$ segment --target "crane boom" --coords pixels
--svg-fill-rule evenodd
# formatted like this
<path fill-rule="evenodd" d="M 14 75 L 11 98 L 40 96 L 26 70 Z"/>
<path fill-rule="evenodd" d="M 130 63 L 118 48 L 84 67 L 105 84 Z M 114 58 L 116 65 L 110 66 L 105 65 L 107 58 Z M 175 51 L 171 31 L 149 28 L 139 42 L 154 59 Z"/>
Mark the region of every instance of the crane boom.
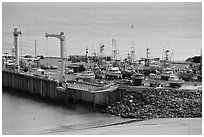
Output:
<path fill-rule="evenodd" d="M 46 33 L 45 36 L 45 37 L 49 38 L 47 37 L 54 37 L 60 39 L 60 41 L 64 41 L 65 40 L 65 36 L 63 32 L 59 33 L 61 34 L 50 34 Z"/>
<path fill-rule="evenodd" d="M 46 33 L 45 36 L 46 38 L 50 37 L 54 37 L 59 39 L 60 41 L 60 54 L 61 58 L 60 73 L 60 82 L 61 84 L 64 80 L 65 82 L 64 78 L 63 73 L 64 75 L 63 69 L 64 71 L 63 66 L 64 66 L 63 63 L 64 55 L 63 54 L 64 48 L 63 50 L 64 46 L 65 36 L 63 32 L 59 33 L 61 34 L 50 34 Z"/>

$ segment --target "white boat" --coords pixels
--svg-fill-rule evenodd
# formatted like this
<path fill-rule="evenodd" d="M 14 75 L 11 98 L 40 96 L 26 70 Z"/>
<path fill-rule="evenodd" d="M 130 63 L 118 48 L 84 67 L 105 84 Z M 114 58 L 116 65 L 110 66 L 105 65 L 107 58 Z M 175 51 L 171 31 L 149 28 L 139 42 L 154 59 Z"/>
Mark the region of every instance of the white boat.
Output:
<path fill-rule="evenodd" d="M 168 78 L 168 82 L 170 85 L 170 87 L 181 87 L 182 83 L 183 85 L 185 81 L 181 79 L 180 79 L 176 76 L 170 76 L 169 80 Z"/>
<path fill-rule="evenodd" d="M 90 71 L 85 71 L 81 73 L 77 73 L 76 76 L 79 78 L 90 78 L 94 79 L 95 77 L 95 76 L 94 72 L 89 70 Z"/>
<path fill-rule="evenodd" d="M 149 76 L 150 79 L 157 79 L 155 80 L 161 79 L 161 76 L 153 73 L 150 73 Z"/>
<path fill-rule="evenodd" d="M 105 76 L 108 80 L 109 77 L 119 78 L 122 78 L 122 73 L 119 69 L 118 67 L 111 67 L 107 68 L 107 70 L 105 72 Z"/>
<path fill-rule="evenodd" d="M 42 69 L 39 68 L 36 73 L 36 76 L 45 76 L 45 71 L 46 70 Z"/>
<path fill-rule="evenodd" d="M 161 79 L 164 80 L 168 80 L 172 75 L 173 77 L 173 69 L 171 68 L 166 67 L 168 68 L 163 68 L 161 75 Z"/>
<path fill-rule="evenodd" d="M 73 74 L 74 73 L 74 69 L 70 68 L 65 68 L 65 74 Z"/>
<path fill-rule="evenodd" d="M 144 79 L 144 75 L 140 73 L 136 73 L 132 75 L 131 78 L 133 81 L 133 85 L 136 86 L 140 86 L 142 83 Z"/>

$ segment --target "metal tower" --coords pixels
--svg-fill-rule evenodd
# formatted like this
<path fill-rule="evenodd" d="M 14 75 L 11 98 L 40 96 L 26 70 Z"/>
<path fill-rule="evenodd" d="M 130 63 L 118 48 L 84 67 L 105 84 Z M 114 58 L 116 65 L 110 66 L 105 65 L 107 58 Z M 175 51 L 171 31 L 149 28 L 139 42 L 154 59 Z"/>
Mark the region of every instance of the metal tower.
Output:
<path fill-rule="evenodd" d="M 59 33 L 61 34 L 50 34 L 46 33 L 45 36 L 46 38 L 50 37 L 54 37 L 59 39 L 60 41 L 60 54 L 61 58 L 60 73 L 60 83 L 64 82 L 65 78 L 64 80 L 64 74 L 63 76 L 64 72 L 63 65 L 64 67 L 63 62 L 64 57 L 63 52 L 64 48 L 63 50 L 64 46 L 65 36 L 63 32 Z"/>
<path fill-rule="evenodd" d="M 14 36 L 14 40 L 15 54 L 15 64 L 18 72 L 19 65 L 19 61 L 18 58 L 19 60 L 18 51 L 18 38 L 17 40 L 18 35 L 21 35 L 21 31 L 18 31 L 17 28 L 14 28 L 14 33 L 13 31 Z"/>

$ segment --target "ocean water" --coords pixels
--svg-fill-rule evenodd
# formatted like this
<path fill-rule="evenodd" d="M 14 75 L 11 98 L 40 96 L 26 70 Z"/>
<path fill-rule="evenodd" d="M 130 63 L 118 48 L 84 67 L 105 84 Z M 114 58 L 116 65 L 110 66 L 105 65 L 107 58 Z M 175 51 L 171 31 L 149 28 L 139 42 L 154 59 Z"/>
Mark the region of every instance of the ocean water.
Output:
<path fill-rule="evenodd" d="M 7 3 L 3 2 L 2 7 L 2 54 L 8 51 L 11 55 L 11 48 L 14 48 L 13 36 L 12 32 L 15 27 L 22 31 L 22 35 L 19 39 L 19 49 L 20 55 L 29 54 L 34 55 L 34 44 L 37 39 L 37 55 L 60 56 L 60 51 L 59 40 L 55 38 L 49 38 L 46 41 L 45 33 L 57 33 L 64 32 L 66 37 L 66 55 L 85 54 L 86 46 L 89 50 L 89 56 L 94 52 L 98 52 L 100 43 L 105 45 L 104 55 L 112 55 L 112 39 L 116 39 L 116 43 L 118 52 L 118 58 L 121 59 L 125 58 L 130 50 L 133 40 L 136 53 L 136 58 L 145 57 L 147 47 L 150 47 L 150 57 L 162 57 L 164 49 L 168 48 L 171 52 L 172 59 L 177 60 L 184 60 L 189 57 L 196 55 L 200 55 L 200 51 L 202 47 L 202 3 L 152 3 L 71 3 Z"/>
<path fill-rule="evenodd" d="M 71 103 L 65 106 L 47 101 L 34 97 L 17 93 L 17 91 L 8 91 L 4 89 L 2 96 L 2 135 L 12 135 L 27 134 L 25 135 L 32 134 L 30 135 L 37 134 L 51 134 L 49 133 L 59 134 L 63 132 L 69 132 L 87 128 L 90 129 L 114 123 L 118 123 L 127 121 L 130 119 L 123 119 L 119 117 L 113 117 L 109 115 L 104 114 L 100 114 L 94 111 L 93 106 L 84 105 L 77 103 L 75 105 Z"/>

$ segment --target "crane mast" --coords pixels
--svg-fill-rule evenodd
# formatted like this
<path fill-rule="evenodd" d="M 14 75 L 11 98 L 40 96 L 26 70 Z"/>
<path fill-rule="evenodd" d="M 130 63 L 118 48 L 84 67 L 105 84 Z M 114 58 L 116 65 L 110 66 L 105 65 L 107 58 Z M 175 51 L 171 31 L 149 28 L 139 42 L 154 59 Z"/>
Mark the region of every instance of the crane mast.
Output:
<path fill-rule="evenodd" d="M 21 31 L 18 31 L 17 28 L 14 28 L 14 32 L 13 33 L 14 37 L 14 41 L 15 53 L 15 64 L 18 72 L 19 65 L 18 56 L 18 38 L 17 40 L 18 35 L 21 35 Z"/>
<path fill-rule="evenodd" d="M 63 62 L 64 57 L 63 53 L 64 49 L 63 50 L 64 46 L 65 36 L 63 32 L 59 33 L 61 34 L 50 34 L 46 33 L 45 36 L 46 38 L 50 37 L 54 37 L 59 39 L 60 41 L 60 54 L 61 58 L 60 73 L 60 83 L 61 83 L 65 80 L 63 75 L 64 73 L 63 65 L 64 67 Z"/>

